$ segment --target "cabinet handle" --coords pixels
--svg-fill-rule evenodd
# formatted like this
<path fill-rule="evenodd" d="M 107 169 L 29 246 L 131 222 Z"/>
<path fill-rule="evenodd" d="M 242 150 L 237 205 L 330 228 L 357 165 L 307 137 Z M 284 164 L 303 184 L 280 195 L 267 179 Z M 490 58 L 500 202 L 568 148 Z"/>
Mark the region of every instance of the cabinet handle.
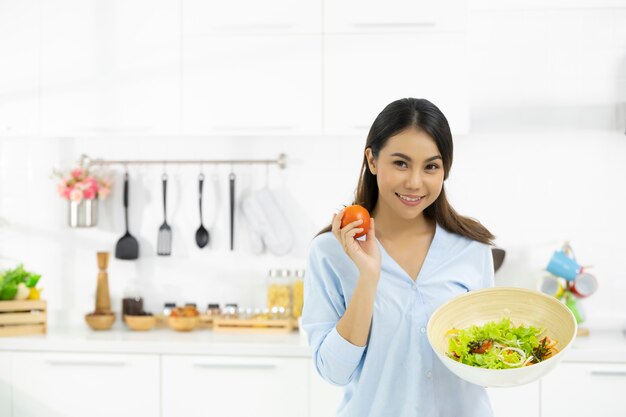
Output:
<path fill-rule="evenodd" d="M 243 30 L 287 30 L 293 28 L 293 24 L 282 24 L 278 23 L 276 24 L 236 24 L 224 25 L 216 26 L 216 29 L 221 30 L 229 30 L 227 31 L 236 30 L 234 31 Z"/>
<path fill-rule="evenodd" d="M 238 363 L 230 364 L 206 363 L 194 363 L 193 366 L 197 368 L 210 369 L 243 369 L 264 370 L 275 369 L 278 365 L 269 363 L 265 364 L 258 363 L 256 364 L 236 364 Z"/>
<path fill-rule="evenodd" d="M 591 371 L 591 375 L 594 376 L 609 376 L 626 377 L 626 371 Z"/>
<path fill-rule="evenodd" d="M 422 22 L 390 22 L 386 23 L 380 22 L 368 22 L 354 23 L 353 26 L 359 28 L 385 29 L 386 28 L 408 28 L 406 29 L 415 28 L 430 28 L 435 27 L 438 23 L 431 21 L 424 21 Z"/>
<path fill-rule="evenodd" d="M 285 131 L 292 130 L 295 126 L 238 126 L 232 125 L 234 126 L 217 126 L 213 127 L 213 130 L 218 131 L 229 131 L 233 130 L 240 131 L 274 131 L 278 130 Z"/>
<path fill-rule="evenodd" d="M 128 365 L 124 362 L 114 361 L 68 361 L 52 360 L 48 360 L 47 363 L 53 366 L 87 366 L 110 367 L 122 367 Z"/>

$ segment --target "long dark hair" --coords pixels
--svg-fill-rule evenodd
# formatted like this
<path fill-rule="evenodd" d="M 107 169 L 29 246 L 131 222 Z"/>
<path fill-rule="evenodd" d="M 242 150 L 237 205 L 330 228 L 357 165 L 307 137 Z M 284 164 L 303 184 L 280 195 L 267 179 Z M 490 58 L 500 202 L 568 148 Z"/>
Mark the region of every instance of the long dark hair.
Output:
<path fill-rule="evenodd" d="M 411 127 L 423 130 L 435 141 L 442 158 L 444 169 L 444 180 L 448 178 L 453 158 L 453 144 L 451 132 L 447 119 L 437 106 L 425 99 L 405 98 L 393 102 L 386 106 L 373 122 L 367 137 L 365 149 L 370 148 L 374 158 L 378 158 L 380 150 L 385 146 L 389 138 Z M 477 220 L 460 215 L 452 208 L 447 199 L 444 185 L 437 200 L 424 210 L 425 217 L 433 220 L 442 227 L 450 232 L 487 244 L 493 244 L 494 236 L 481 224 Z M 353 204 L 360 204 L 372 213 L 378 199 L 378 187 L 376 177 L 369 170 L 366 156 L 364 155 L 363 161 Z M 330 225 L 322 230 L 319 234 L 332 230 Z"/>

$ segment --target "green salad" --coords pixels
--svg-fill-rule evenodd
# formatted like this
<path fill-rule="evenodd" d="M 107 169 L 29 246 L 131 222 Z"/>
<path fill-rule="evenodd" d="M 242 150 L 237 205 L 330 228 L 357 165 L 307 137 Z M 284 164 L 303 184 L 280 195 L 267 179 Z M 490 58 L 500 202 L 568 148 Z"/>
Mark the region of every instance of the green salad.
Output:
<path fill-rule="evenodd" d="M 452 329 L 447 333 L 450 335 L 448 356 L 455 360 L 464 364 L 490 369 L 504 369 L 517 368 L 541 362 L 558 352 L 555 346 L 557 342 L 549 339 L 546 335 L 541 339 L 544 329 L 523 325 L 515 326 L 507 316 L 500 320 L 488 322 L 481 326 L 472 326 L 466 329 Z"/>

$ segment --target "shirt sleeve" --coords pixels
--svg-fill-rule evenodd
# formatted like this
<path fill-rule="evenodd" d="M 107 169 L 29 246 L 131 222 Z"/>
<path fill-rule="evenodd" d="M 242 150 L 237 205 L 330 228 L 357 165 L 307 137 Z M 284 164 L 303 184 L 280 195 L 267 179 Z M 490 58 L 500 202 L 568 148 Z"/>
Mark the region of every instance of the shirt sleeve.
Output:
<path fill-rule="evenodd" d="M 343 386 L 350 382 L 359 366 L 366 347 L 356 346 L 344 339 L 336 330 L 336 324 L 345 312 L 346 306 L 339 278 L 329 259 L 318 246 L 319 242 L 314 241 L 309 251 L 304 284 L 304 302 L 302 316 L 302 327 L 307 335 L 314 362 L 315 367 L 320 376 L 332 384 Z"/>
<path fill-rule="evenodd" d="M 494 282 L 494 264 L 492 250 L 492 246 L 485 244 L 485 253 L 483 257 L 483 270 L 484 288 L 494 287 L 495 283 Z"/>

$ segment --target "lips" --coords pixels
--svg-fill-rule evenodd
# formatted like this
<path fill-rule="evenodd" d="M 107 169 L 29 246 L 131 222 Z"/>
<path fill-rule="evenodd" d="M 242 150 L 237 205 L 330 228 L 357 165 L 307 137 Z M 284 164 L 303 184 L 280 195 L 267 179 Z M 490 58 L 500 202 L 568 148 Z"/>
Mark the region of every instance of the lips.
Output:
<path fill-rule="evenodd" d="M 406 206 L 413 207 L 420 205 L 423 200 L 425 196 L 414 195 L 400 194 L 396 193 L 396 195 L 401 203 Z"/>
<path fill-rule="evenodd" d="M 394 193 L 401 199 L 401 200 L 407 202 L 412 203 L 416 203 L 420 201 L 426 196 L 403 194 Z"/>

